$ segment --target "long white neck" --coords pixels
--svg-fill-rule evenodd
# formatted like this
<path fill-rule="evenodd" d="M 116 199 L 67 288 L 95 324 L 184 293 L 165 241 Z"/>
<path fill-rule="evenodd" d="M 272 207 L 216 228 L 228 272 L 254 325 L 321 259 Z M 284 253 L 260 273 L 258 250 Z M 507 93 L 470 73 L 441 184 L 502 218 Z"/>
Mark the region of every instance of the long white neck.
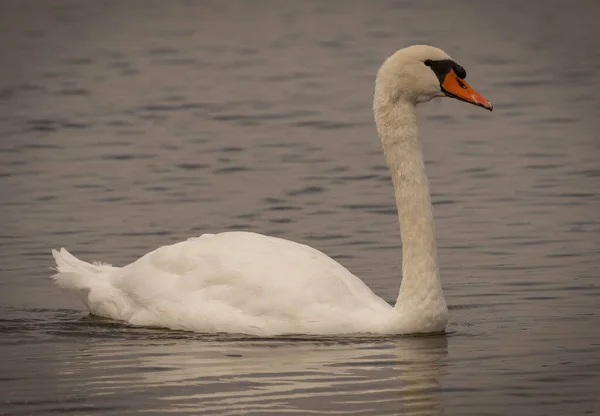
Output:
<path fill-rule="evenodd" d="M 424 330 L 444 330 L 447 319 L 447 309 L 439 276 L 436 242 L 432 208 L 420 141 L 418 135 L 417 119 L 415 105 L 407 101 L 389 102 L 376 93 L 374 107 L 375 120 L 387 163 L 390 169 L 395 191 L 395 196 L 399 218 L 403 252 L 403 260 L 402 265 L 403 277 L 395 309 L 403 314 L 410 321 Z"/>

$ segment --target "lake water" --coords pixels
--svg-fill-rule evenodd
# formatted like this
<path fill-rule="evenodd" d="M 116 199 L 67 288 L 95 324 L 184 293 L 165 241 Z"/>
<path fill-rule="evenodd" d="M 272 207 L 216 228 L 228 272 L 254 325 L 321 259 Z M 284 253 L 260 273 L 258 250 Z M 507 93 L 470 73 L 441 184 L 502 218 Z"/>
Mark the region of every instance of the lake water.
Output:
<path fill-rule="evenodd" d="M 62 1 L 5 1 L 0 4 L 0 208 L 0 415 L 92 414 L 319 415 L 600 415 L 600 117 L 600 50 L 597 46 L 600 3 L 594 1 L 529 3 L 517 1 L 253 1 L 125 1 L 81 2 Z M 83 259 L 124 265 L 155 247 L 205 233 L 241 228 L 307 243 L 338 259 L 387 301 L 395 300 L 401 276 L 401 248 L 391 183 L 372 121 L 371 102 L 375 72 L 385 56 L 414 42 L 440 45 L 467 69 L 469 83 L 496 105 L 493 113 L 447 99 L 421 107 L 421 130 L 434 203 L 443 286 L 452 312 L 446 336 L 374 338 L 292 338 L 262 339 L 135 328 L 89 316 L 74 296 L 52 285 L 50 249 L 64 246 Z"/>

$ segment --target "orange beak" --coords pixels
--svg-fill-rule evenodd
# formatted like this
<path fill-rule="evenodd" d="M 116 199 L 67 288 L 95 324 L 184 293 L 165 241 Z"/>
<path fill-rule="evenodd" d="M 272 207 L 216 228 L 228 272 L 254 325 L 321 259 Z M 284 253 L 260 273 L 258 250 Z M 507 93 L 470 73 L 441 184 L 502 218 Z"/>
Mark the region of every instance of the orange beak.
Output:
<path fill-rule="evenodd" d="M 453 69 L 449 71 L 441 85 L 442 90 L 447 96 L 482 107 L 491 111 L 493 110 L 493 105 L 486 99 L 467 84 L 465 80 L 458 77 Z"/>

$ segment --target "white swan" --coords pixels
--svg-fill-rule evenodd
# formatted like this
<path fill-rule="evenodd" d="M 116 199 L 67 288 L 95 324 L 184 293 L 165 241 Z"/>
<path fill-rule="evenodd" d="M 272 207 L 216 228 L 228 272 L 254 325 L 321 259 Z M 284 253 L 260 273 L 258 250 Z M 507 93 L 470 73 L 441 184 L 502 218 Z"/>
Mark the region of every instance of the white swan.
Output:
<path fill-rule="evenodd" d="M 132 263 L 121 268 L 103 264 L 90 264 L 77 259 L 64 249 L 53 251 L 58 273 L 52 277 L 59 286 L 77 291 L 92 314 L 143 326 L 151 326 L 210 333 L 219 332 L 252 334 L 263 336 L 282 334 L 346 334 L 350 333 L 407 334 L 445 331 L 448 312 L 439 277 L 432 208 L 417 127 L 416 104 L 428 101 L 436 97 L 448 96 L 492 110 L 492 105 L 465 82 L 466 71 L 439 48 L 417 45 L 400 50 L 386 60 L 377 75 L 373 107 L 377 128 L 394 184 L 403 248 L 403 277 L 395 308 L 377 296 L 358 278 L 341 265 L 316 249 L 290 241 L 248 232 L 227 232 L 214 235 L 208 234 L 154 250 Z"/>

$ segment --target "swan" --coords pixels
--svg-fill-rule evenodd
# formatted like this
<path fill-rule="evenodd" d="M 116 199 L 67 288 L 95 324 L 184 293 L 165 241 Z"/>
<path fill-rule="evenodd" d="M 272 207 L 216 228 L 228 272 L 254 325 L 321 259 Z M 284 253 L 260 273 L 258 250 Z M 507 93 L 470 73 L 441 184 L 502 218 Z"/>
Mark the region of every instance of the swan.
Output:
<path fill-rule="evenodd" d="M 396 303 L 393 307 L 375 294 L 357 277 L 340 264 L 316 249 L 288 240 L 242 231 L 206 234 L 159 248 L 123 267 L 81 261 L 64 249 L 52 250 L 58 272 L 51 277 L 59 286 L 76 291 L 92 314 L 136 325 L 210 333 L 236 333 L 263 336 L 290 334 L 324 335 L 349 334 L 419 334 L 445 331 L 448 318 L 448 310 L 440 281 L 431 202 L 417 126 L 416 105 L 440 97 L 448 96 L 489 110 L 493 108 L 491 103 L 467 84 L 465 69 L 438 47 L 416 45 L 399 50 L 385 60 L 377 73 L 373 105 L 375 122 L 394 187 L 403 251 L 401 284 Z"/>

